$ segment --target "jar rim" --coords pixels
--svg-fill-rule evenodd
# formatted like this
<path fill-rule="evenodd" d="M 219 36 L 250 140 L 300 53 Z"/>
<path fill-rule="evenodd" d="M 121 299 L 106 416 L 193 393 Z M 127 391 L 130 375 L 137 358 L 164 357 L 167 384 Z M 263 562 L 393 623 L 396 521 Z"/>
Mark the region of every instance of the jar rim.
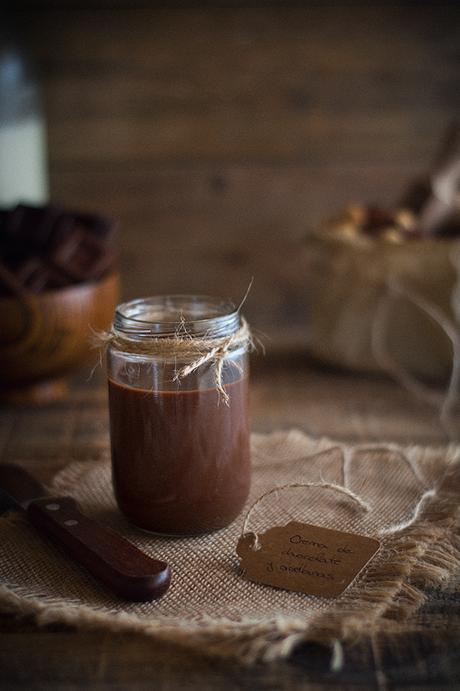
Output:
<path fill-rule="evenodd" d="M 184 294 L 172 294 L 168 295 L 157 295 L 131 300 L 118 305 L 115 312 L 114 329 L 133 338 L 172 337 L 181 333 L 196 337 L 216 338 L 232 334 L 241 326 L 241 319 L 239 311 L 230 299 L 206 295 Z"/>

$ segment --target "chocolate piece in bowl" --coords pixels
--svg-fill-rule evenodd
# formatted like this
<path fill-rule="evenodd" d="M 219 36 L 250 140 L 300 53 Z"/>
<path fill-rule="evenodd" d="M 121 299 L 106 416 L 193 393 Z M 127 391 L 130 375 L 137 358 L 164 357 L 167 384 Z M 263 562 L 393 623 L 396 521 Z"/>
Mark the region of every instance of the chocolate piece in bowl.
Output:
<path fill-rule="evenodd" d="M 19 205 L 15 208 L 1 211 L 0 220 L 0 257 L 13 273 L 23 269 L 24 262 L 29 259 L 43 258 L 50 272 L 53 264 L 58 272 L 66 276 L 68 283 L 97 279 L 112 269 L 115 263 L 115 255 L 109 243 L 114 234 L 116 225 L 112 219 L 94 214 L 69 213 L 56 206 L 38 207 Z M 44 280 L 43 289 L 49 285 Z"/>
<path fill-rule="evenodd" d="M 87 213 L 81 213 L 61 212 L 53 234 L 52 243 L 53 247 L 57 247 L 61 242 L 65 242 L 66 238 L 76 230 L 80 231 L 86 236 L 92 236 L 102 241 L 109 247 L 114 238 L 117 228 L 117 223 L 110 217 Z"/>
<path fill-rule="evenodd" d="M 73 281 L 91 280 L 104 275 L 114 263 L 114 254 L 110 247 L 100 239 L 77 227 L 72 227 L 67 234 L 60 233 L 59 240 L 50 254 L 50 261 Z"/>
<path fill-rule="evenodd" d="M 14 230 L 14 239 L 23 246 L 29 254 L 40 253 L 45 253 L 50 242 L 54 228 L 62 211 L 58 208 L 52 206 L 42 207 L 35 207 L 20 205 L 15 209 L 15 213 L 18 217 L 18 221 Z"/>
<path fill-rule="evenodd" d="M 18 293 L 23 289 L 20 283 L 14 273 L 10 270 L 6 264 L 0 261 L 0 297 L 5 296 L 14 295 Z"/>
<path fill-rule="evenodd" d="M 117 224 L 113 219 L 109 217 L 86 213 L 80 213 L 75 215 L 75 224 L 78 228 L 80 225 L 86 229 L 94 235 L 103 239 L 107 242 L 111 242 L 115 235 L 117 228 Z"/>
<path fill-rule="evenodd" d="M 53 232 L 54 226 L 61 212 L 58 208 L 50 207 L 35 207 L 19 205 L 13 209 L 2 212 L 1 229 L 2 240 L 0 249 L 1 257 L 13 268 L 27 259 L 46 254 L 46 249 Z"/>
<path fill-rule="evenodd" d="M 39 257 L 33 257 L 25 261 L 16 269 L 15 274 L 16 278 L 23 287 L 34 292 L 39 292 L 45 290 L 54 290 L 64 288 L 68 283 L 68 278 L 55 267 Z"/>
<path fill-rule="evenodd" d="M 28 246 L 20 242 L 18 235 L 24 213 L 19 207 L 9 210 L 2 210 L 0 235 L 1 239 L 0 244 L 0 248 L 1 258 L 9 264 L 22 258 L 28 253 Z"/>

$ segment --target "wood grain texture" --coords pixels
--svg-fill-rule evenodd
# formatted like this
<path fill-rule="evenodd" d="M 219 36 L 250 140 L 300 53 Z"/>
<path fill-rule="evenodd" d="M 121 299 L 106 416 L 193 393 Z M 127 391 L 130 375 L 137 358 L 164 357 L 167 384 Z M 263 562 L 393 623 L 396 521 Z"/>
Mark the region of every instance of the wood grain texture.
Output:
<path fill-rule="evenodd" d="M 375 672 L 373 650 L 366 646 L 358 645 L 348 651 L 344 671 L 340 674 L 329 671 L 330 651 L 316 646 L 306 646 L 289 662 L 246 669 L 223 663 L 208 663 L 205 658 L 192 657 L 179 649 L 157 644 L 153 647 L 146 639 L 135 635 L 123 636 L 109 635 L 93 632 L 83 634 L 60 631 L 37 632 L 24 625 L 23 630 L 5 638 L 0 654 L 4 689 L 57 689 L 71 691 L 89 687 L 98 691 L 107 690 L 150 689 L 154 686 L 166 691 L 232 691 L 239 689 L 246 691 L 264 690 L 291 691 L 354 691 L 358 688 L 381 689 L 381 679 Z M 381 638 L 377 648 L 382 654 L 389 689 L 454 689 L 458 687 L 459 673 L 458 661 L 455 657 L 446 655 L 446 648 L 455 644 L 455 634 L 445 631 L 434 637 L 416 633 L 411 640 Z M 18 649 L 27 649 L 27 656 L 18 655 Z"/>
<path fill-rule="evenodd" d="M 331 7 L 326 6 L 235 9 L 120 10 L 115 12 L 51 12 L 30 20 L 31 29 L 38 28 L 39 39 L 46 31 L 50 40 L 35 42 L 47 77 L 52 159 L 63 161 L 93 161 L 96 156 L 110 161 L 213 160 L 231 157 L 246 161 L 299 160 L 322 163 L 333 153 L 332 163 L 362 163 L 370 160 L 402 162 L 418 157 L 419 164 L 432 151 L 434 128 L 458 106 L 457 31 L 448 10 L 441 13 L 436 7 Z"/>
<path fill-rule="evenodd" d="M 459 66 L 460 14 L 454 5 L 416 4 L 313 3 L 295 6 L 277 3 L 267 7 L 192 7 L 193 3 L 150 9 L 96 9 L 48 9 L 57 3 L 41 2 L 42 11 L 20 13 L 23 32 L 43 71 L 48 119 L 52 196 L 66 205 L 109 212 L 122 219 L 121 247 L 125 297 L 161 292 L 200 291 L 230 295 L 236 300 L 243 295 L 251 276 L 256 277 L 247 309 L 249 318 L 281 347 L 303 346 L 307 329 L 304 277 L 307 270 L 299 240 L 321 218 L 342 207 L 348 200 L 365 199 L 390 203 L 399 196 L 405 181 L 429 163 L 439 134 L 449 120 L 460 112 Z"/>
<path fill-rule="evenodd" d="M 243 296 L 252 276 L 255 280 L 245 310 L 254 327 L 267 334 L 276 347 L 303 347 L 306 341 L 308 300 L 304 279 L 310 263 L 302 240 L 311 225 L 307 218 L 321 218 L 321 196 L 328 187 L 341 207 L 351 198 L 372 198 L 375 188 L 399 179 L 402 183 L 408 173 L 395 168 L 370 168 L 358 187 L 349 172 L 330 169 L 318 171 L 293 165 L 280 172 L 276 166 L 248 167 L 241 166 L 163 167 L 160 171 L 144 168 L 132 170 L 92 169 L 80 174 L 73 170 L 62 171 L 59 177 L 60 201 L 72 199 L 73 203 L 93 209 L 104 208 L 120 218 L 123 230 L 119 238 L 125 297 L 171 292 L 224 293 L 237 301 Z"/>

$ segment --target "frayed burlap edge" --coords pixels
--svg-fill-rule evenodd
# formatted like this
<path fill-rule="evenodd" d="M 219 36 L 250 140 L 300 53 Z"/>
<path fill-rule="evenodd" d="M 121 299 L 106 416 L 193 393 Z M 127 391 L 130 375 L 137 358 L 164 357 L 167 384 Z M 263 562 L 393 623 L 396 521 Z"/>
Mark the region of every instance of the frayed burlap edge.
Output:
<path fill-rule="evenodd" d="M 300 643 L 314 642 L 332 646 L 340 667 L 341 643 L 356 643 L 359 639 L 375 638 L 379 633 L 403 631 L 407 620 L 426 600 L 425 588 L 439 586 L 446 582 L 460 566 L 460 550 L 458 526 L 460 484 L 460 458 L 454 453 L 454 458 L 445 465 L 443 476 L 435 488 L 421 505 L 413 523 L 395 534 L 385 537 L 379 559 L 370 563 L 362 579 L 360 590 L 351 589 L 326 612 L 322 613 L 307 623 L 300 618 L 277 616 L 270 620 L 262 621 L 244 618 L 238 621 L 202 617 L 199 621 L 187 622 L 183 620 L 167 624 L 164 619 L 147 621 L 131 614 L 95 612 L 91 607 L 69 605 L 63 606 L 34 600 L 5 586 L 0 586 L 0 607 L 2 611 L 24 617 L 32 617 L 39 626 L 59 623 L 86 630 L 102 629 L 120 633 L 140 633 L 161 641 L 177 644 L 208 656 L 234 659 L 244 663 L 266 662 L 288 657 Z M 57 477 L 57 485 L 62 483 L 64 471 Z M 70 467 L 69 472 L 74 474 L 75 468 Z M 405 451 L 410 455 L 415 448 Z"/>

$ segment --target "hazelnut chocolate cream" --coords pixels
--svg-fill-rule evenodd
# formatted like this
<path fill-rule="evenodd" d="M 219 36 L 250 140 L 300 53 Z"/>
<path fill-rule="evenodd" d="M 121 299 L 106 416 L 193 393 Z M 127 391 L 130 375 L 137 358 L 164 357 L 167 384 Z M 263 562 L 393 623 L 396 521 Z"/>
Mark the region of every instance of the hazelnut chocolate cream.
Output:
<path fill-rule="evenodd" d="M 238 338 L 242 329 L 239 315 L 223 328 L 213 330 L 225 347 L 218 354 L 181 377 L 177 358 L 189 364 L 197 355 L 184 359 L 182 337 L 177 337 L 182 343 L 168 342 L 168 348 L 164 348 L 165 341 L 135 353 L 127 351 L 126 341 L 113 339 L 109 347 L 109 399 L 113 481 L 116 500 L 121 511 L 135 525 L 153 532 L 172 535 L 188 535 L 214 531 L 231 523 L 241 511 L 249 493 L 250 483 L 247 354 L 247 340 Z M 212 298 L 191 298 L 194 305 L 184 326 L 189 344 L 196 332 L 201 340 L 197 350 L 202 355 L 206 347 L 213 351 L 214 338 L 208 347 L 209 324 L 197 325 L 197 321 L 219 321 L 221 309 L 228 322 L 228 305 L 216 307 Z M 206 319 L 202 318 L 197 302 L 206 304 Z M 171 361 L 169 346 L 177 350 L 175 361 Z M 169 300 L 187 301 L 185 296 L 170 296 Z M 237 334 L 236 341 L 227 344 L 233 333 Z M 200 336 L 206 333 L 206 343 Z M 219 358 L 225 361 L 218 367 Z"/>
<path fill-rule="evenodd" d="M 226 526 L 239 514 L 248 495 L 250 476 L 247 414 L 248 402 L 247 378 L 241 379 L 225 386 L 229 399 L 228 406 L 221 403 L 218 389 L 182 391 L 148 391 L 121 386 L 109 380 L 113 473 L 114 486 L 118 504 L 122 512 L 136 525 L 153 531 L 182 534 L 207 532 Z"/>

